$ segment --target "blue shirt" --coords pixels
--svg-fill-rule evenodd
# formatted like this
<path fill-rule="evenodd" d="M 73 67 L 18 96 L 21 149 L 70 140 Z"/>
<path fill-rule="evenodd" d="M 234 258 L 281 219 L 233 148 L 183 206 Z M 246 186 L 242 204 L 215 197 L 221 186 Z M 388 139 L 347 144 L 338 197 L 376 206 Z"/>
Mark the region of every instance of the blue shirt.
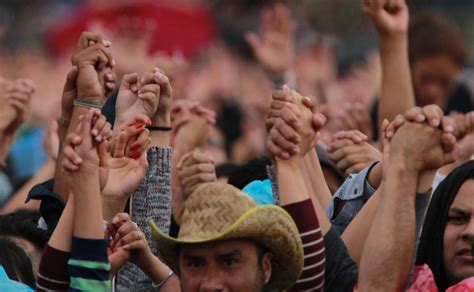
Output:
<path fill-rule="evenodd" d="M 358 173 L 350 174 L 333 196 L 325 211 L 332 224 L 332 225 L 339 234 L 343 233 L 345 229 L 358 213 L 376 190 L 367 182 L 367 175 L 374 165 L 379 161 L 375 161 Z M 334 214 L 334 204 L 337 199 L 345 202 L 345 204 L 337 215 Z"/>

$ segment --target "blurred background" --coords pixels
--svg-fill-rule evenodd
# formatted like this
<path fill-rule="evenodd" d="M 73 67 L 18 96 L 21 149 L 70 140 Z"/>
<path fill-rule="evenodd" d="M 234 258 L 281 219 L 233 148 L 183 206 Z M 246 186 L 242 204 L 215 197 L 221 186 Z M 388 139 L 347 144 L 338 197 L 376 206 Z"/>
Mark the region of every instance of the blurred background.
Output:
<path fill-rule="evenodd" d="M 117 76 L 133 72 L 144 72 L 158 65 L 171 77 L 176 98 L 195 99 L 218 112 L 218 126 L 211 136 L 210 147 L 220 148 L 221 155 L 216 154 L 218 162 L 240 163 L 263 152 L 265 132 L 262 122 L 272 89 L 270 82 L 257 70 L 251 48 L 243 39 L 247 31 L 259 32 L 260 9 L 277 1 L 236 0 L 12 0 L 0 0 L 0 75 L 10 78 L 29 77 L 37 83 L 37 93 L 33 100 L 33 109 L 28 123 L 22 128 L 10 155 L 6 172 L 15 190 L 37 172 L 49 157 L 43 146 L 49 123 L 59 116 L 61 94 L 66 74 L 70 67 L 70 57 L 76 42 L 83 30 L 100 32 L 113 42 L 112 51 L 117 62 Z M 295 81 L 300 93 L 315 96 L 320 105 L 336 105 L 342 102 L 359 101 L 369 110 L 377 94 L 380 77 L 376 35 L 368 19 L 361 10 L 359 0 L 297 0 L 287 1 L 295 27 L 294 38 L 296 57 L 293 69 Z M 474 73 L 471 68 L 474 64 L 474 0 L 407 0 L 412 15 L 429 10 L 444 16 L 459 29 L 467 47 L 467 62 L 459 77 L 472 91 L 474 87 Z"/>

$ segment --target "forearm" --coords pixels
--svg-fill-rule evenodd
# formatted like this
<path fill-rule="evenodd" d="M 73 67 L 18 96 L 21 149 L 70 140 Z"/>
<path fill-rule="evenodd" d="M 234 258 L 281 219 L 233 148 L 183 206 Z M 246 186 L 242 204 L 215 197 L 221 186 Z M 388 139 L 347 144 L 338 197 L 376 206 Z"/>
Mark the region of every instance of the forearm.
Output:
<path fill-rule="evenodd" d="M 131 213 L 132 219 L 145 234 L 150 247 L 154 250 L 154 246 L 152 242 L 151 233 L 148 227 L 148 220 L 153 219 L 161 230 L 169 230 L 171 211 L 171 159 L 173 151 L 170 147 L 162 148 L 152 147 L 148 152 L 148 159 L 149 167 L 145 177 L 133 194 L 133 198 L 131 206 Z"/>
<path fill-rule="evenodd" d="M 29 192 L 33 186 L 45 181 L 51 179 L 54 175 L 55 162 L 49 159 L 36 174 L 33 178 L 32 178 L 25 184 L 11 197 L 0 213 L 9 213 L 21 208 L 22 209 L 39 209 L 40 202 L 36 200 L 31 200 L 27 203 L 25 203 Z"/>
<path fill-rule="evenodd" d="M 371 228 L 371 223 L 374 221 L 380 201 L 381 186 L 372 196 L 357 215 L 347 227 L 343 233 L 342 232 L 341 238 L 344 242 L 352 259 L 359 265 L 367 238 Z"/>
<path fill-rule="evenodd" d="M 397 114 L 401 114 L 415 106 L 415 100 L 412 86 L 408 56 L 408 39 L 406 33 L 401 35 L 380 37 L 380 50 L 382 66 L 382 81 L 379 105 L 378 108 L 378 128 L 381 128 L 383 119 L 393 120 Z"/>
<path fill-rule="evenodd" d="M 379 188 L 380 185 L 382 181 L 382 164 L 383 163 L 379 162 L 377 164 L 373 166 L 373 167 L 369 172 L 367 178 L 368 183 L 375 189 Z"/>
<path fill-rule="evenodd" d="M 318 219 L 311 201 L 312 200 L 308 199 L 304 201 L 283 206 L 283 207 L 291 216 L 295 222 L 299 232 L 304 248 L 304 267 L 303 272 L 293 287 L 288 291 L 300 291 L 304 290 L 319 291 L 323 291 L 324 285 L 325 263 L 325 246 Z"/>
<path fill-rule="evenodd" d="M 332 195 L 330 190 L 325 180 L 323 172 L 315 149 L 314 148 L 305 155 L 304 159 L 306 170 L 308 174 L 312 188 L 314 194 L 316 195 L 314 199 L 317 199 L 323 208 L 327 206 L 331 199 Z"/>
<path fill-rule="evenodd" d="M 104 239 L 104 232 L 102 222 L 103 218 L 101 202 L 101 197 L 99 183 L 99 172 L 98 167 L 94 166 L 90 167 L 83 162 L 79 171 L 73 175 L 73 189 L 75 210 L 74 215 L 74 231 L 73 233 L 75 237 L 91 239 Z"/>
<path fill-rule="evenodd" d="M 151 142 L 151 146 L 162 147 L 169 147 L 170 145 L 171 135 L 171 131 L 152 130 L 150 133 Z M 170 115 L 168 112 L 167 114 L 159 115 L 161 116 L 157 118 L 152 121 L 152 126 L 157 127 L 171 127 L 171 120 Z"/>
<path fill-rule="evenodd" d="M 0 136 L 0 165 L 3 165 L 5 162 L 9 152 L 11 145 L 13 142 L 13 135 L 5 135 L 2 134 L 1 138 Z M 1 171 L 1 166 L 0 169 Z"/>
<path fill-rule="evenodd" d="M 183 200 L 180 180 L 179 179 L 178 163 L 184 155 L 193 150 L 185 145 L 176 145 L 173 149 L 172 161 L 171 178 L 171 186 L 173 195 L 172 200 L 172 211 L 173 217 L 178 225 L 180 223 L 180 216 L 182 205 Z"/>
<path fill-rule="evenodd" d="M 112 220 L 112 219 L 116 214 L 124 211 L 126 206 L 127 201 L 123 200 L 125 201 L 118 200 L 114 198 L 108 198 L 102 195 L 101 198 L 102 212 L 103 216 L 103 220 L 107 221 L 108 222 Z"/>
<path fill-rule="evenodd" d="M 283 206 L 290 204 L 299 202 L 310 199 L 316 212 L 323 236 L 330 228 L 330 223 L 321 205 L 318 200 L 313 198 L 316 195 L 311 195 L 306 186 L 310 184 L 305 177 L 307 177 L 303 159 L 297 157 L 286 160 L 281 160 L 277 159 L 277 173 L 278 187 L 280 194 L 280 205 Z"/>
<path fill-rule="evenodd" d="M 168 276 L 170 269 L 154 255 L 150 254 L 146 259 L 143 265 L 140 267 L 145 274 L 151 279 L 153 283 L 162 283 Z"/>
<path fill-rule="evenodd" d="M 413 253 L 413 249 L 415 241 L 415 198 L 418 176 L 416 172 L 408 170 L 401 162 L 396 165 L 391 165 L 388 171 L 386 180 L 383 186 L 381 195 L 382 197 L 377 213 L 366 242 L 361 260 L 359 278 L 359 286 L 361 291 L 384 290 L 384 291 L 399 290 L 403 288 L 404 282 L 407 276 Z"/>

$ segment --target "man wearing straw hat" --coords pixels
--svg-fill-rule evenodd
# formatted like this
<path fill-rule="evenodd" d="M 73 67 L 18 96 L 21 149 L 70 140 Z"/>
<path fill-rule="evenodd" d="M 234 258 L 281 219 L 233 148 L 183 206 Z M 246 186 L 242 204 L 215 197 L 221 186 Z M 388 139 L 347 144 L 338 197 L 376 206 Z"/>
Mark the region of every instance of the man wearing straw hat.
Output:
<path fill-rule="evenodd" d="M 154 222 L 150 221 L 154 241 L 160 255 L 173 272 L 179 275 L 183 291 L 226 291 L 282 291 L 292 286 L 301 275 L 303 264 L 303 247 L 297 227 L 289 214 L 280 207 L 271 205 L 258 206 L 253 200 L 235 187 L 221 183 L 211 183 L 202 185 L 188 197 L 184 203 L 179 234 L 177 238 L 170 237 L 159 229 Z"/>

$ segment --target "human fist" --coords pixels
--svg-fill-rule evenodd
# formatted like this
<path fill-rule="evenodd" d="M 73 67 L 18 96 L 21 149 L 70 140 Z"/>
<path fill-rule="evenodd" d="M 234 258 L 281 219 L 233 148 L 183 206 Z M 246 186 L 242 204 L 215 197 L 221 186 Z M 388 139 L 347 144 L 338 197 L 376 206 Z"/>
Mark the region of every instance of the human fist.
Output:
<path fill-rule="evenodd" d="M 2 87 L 4 101 L 6 101 L 5 109 L 6 113 L 4 118 L 9 121 L 7 128 L 5 129 L 6 133 L 13 134 L 20 125 L 26 120 L 30 110 L 31 102 L 31 96 L 35 93 L 36 89 L 35 83 L 30 79 L 21 78 L 11 81 L 4 79 L 0 80 L 0 87 Z"/>
<path fill-rule="evenodd" d="M 373 134 L 372 125 L 368 109 L 363 106 L 359 101 L 355 103 L 344 103 L 334 114 L 331 118 L 334 124 L 334 127 L 339 131 L 346 131 L 357 130 L 366 135 L 370 142 L 373 138 Z"/>
<path fill-rule="evenodd" d="M 350 131 L 342 131 L 333 135 L 333 139 L 327 150 L 331 159 L 335 162 L 337 167 L 347 175 L 351 173 L 357 173 L 374 161 L 380 161 L 382 158 L 382 153 L 374 147 L 367 143 L 367 136 L 356 130 Z"/>
<path fill-rule="evenodd" d="M 376 29 L 381 36 L 392 36 L 402 34 L 406 34 L 408 29 L 409 14 L 407 4 L 406 6 L 405 0 L 362 0 L 362 8 L 365 13 L 369 15 Z"/>
<path fill-rule="evenodd" d="M 208 155 L 196 150 L 193 151 L 183 156 L 178 164 L 179 176 L 183 191 L 184 198 L 186 198 L 200 185 L 204 183 L 216 182 L 215 163 L 213 158 Z"/>
<path fill-rule="evenodd" d="M 453 151 L 456 139 L 452 133 L 444 133 L 441 129 L 433 127 L 427 124 L 406 122 L 397 130 L 390 143 L 390 166 L 398 160 L 402 160 L 409 170 L 413 170 L 419 173 L 424 170 L 436 169 L 444 165 L 453 161 Z"/>
<path fill-rule="evenodd" d="M 105 95 L 106 91 L 104 85 L 104 79 L 100 77 L 100 72 L 103 72 L 108 67 L 113 67 L 114 62 L 112 56 L 107 47 L 99 43 L 95 43 L 80 51 L 72 57 L 72 64 L 78 68 L 78 73 L 76 83 L 78 98 L 95 102 L 103 103 L 105 99 Z"/>

